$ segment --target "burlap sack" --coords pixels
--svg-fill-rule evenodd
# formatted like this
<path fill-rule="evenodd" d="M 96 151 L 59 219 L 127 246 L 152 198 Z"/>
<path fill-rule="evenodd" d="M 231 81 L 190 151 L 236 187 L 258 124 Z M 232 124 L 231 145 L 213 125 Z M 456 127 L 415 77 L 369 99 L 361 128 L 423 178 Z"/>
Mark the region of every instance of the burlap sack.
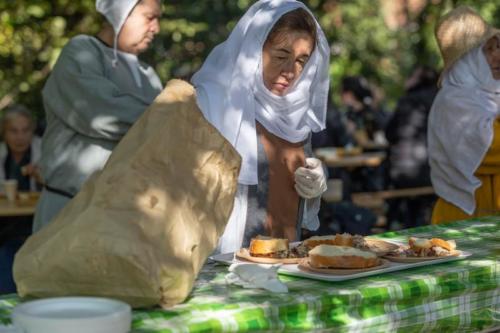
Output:
<path fill-rule="evenodd" d="M 19 295 L 41 297 L 73 295 L 86 295 L 110 297 L 123 300 L 135 307 L 145 307 L 159 304 L 166 307 L 182 302 L 188 295 L 196 277 L 207 257 L 214 250 L 232 211 L 241 160 L 236 151 L 204 118 L 196 105 L 193 87 L 185 82 L 173 79 L 117 146 L 103 170 L 88 180 L 78 194 L 49 225 L 28 239 L 15 258 L 14 273 Z"/>

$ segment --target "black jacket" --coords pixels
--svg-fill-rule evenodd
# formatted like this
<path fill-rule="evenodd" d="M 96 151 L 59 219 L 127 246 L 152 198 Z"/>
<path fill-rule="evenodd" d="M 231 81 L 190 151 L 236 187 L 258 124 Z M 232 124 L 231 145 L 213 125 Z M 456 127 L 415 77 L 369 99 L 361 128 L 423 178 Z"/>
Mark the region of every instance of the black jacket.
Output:
<path fill-rule="evenodd" d="M 386 128 L 386 137 L 389 143 L 389 179 L 394 187 L 410 187 L 427 186 L 431 185 L 430 176 L 430 168 L 428 162 L 427 139 L 427 123 L 428 115 L 437 91 L 435 87 L 423 87 L 409 92 L 399 100 L 397 107 L 393 115 Z"/>

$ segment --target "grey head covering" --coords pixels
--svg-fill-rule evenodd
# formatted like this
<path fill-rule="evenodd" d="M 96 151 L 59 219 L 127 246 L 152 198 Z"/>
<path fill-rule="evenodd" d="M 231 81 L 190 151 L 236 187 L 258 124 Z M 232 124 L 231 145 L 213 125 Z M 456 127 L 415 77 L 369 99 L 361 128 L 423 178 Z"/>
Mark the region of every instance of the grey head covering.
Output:
<path fill-rule="evenodd" d="M 112 26 L 114 30 L 114 57 L 113 64 L 116 65 L 117 61 L 117 46 L 118 36 L 127 18 L 135 6 L 140 0 L 96 0 L 96 10 L 100 13 L 105 16 L 108 21 Z"/>

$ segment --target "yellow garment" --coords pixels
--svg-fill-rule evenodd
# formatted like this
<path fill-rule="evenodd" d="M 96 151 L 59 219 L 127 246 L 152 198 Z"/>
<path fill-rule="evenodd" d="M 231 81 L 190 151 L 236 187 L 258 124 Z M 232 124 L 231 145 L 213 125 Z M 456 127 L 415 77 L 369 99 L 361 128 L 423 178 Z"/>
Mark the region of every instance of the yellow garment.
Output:
<path fill-rule="evenodd" d="M 494 123 L 494 137 L 491 145 L 481 164 L 476 171 L 475 175 L 480 180 L 482 185 L 475 192 L 476 209 L 472 215 L 469 215 L 459 208 L 441 198 L 438 199 L 433 211 L 431 223 L 436 224 L 464 219 L 483 216 L 491 215 L 500 213 L 500 119 L 497 118 Z"/>

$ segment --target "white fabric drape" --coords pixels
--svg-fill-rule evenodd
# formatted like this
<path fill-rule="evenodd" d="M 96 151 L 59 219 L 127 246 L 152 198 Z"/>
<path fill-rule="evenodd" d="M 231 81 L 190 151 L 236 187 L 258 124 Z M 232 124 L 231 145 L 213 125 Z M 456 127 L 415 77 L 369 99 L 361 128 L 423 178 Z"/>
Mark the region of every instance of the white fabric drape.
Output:
<path fill-rule="evenodd" d="M 214 48 L 199 71 L 193 76 L 192 81 L 197 91 L 197 101 L 204 115 L 233 145 L 242 157 L 242 165 L 238 183 L 248 185 L 257 184 L 257 140 L 255 124 L 256 119 L 270 132 L 290 142 L 299 142 L 305 140 L 311 131 L 316 132 L 325 128 L 326 107 L 329 85 L 329 46 L 319 25 L 316 21 L 318 40 L 315 49 L 299 78 L 286 96 L 275 96 L 266 89 L 262 81 L 262 48 L 269 32 L 279 18 L 286 13 L 300 7 L 310 12 L 301 2 L 292 0 L 263 0 L 255 3 L 239 21 L 227 40 Z"/>
<path fill-rule="evenodd" d="M 440 197 L 460 208 L 468 214 L 472 214 L 476 208 L 475 197 L 475 190 L 481 186 L 481 182 L 474 174 L 490 147 L 493 137 L 493 121 L 499 116 L 500 94 L 500 81 L 494 79 L 481 47 L 477 47 L 469 52 L 454 64 L 449 71 L 444 74 L 443 85 L 434 102 L 429 117 L 428 143 L 429 147 L 429 160 L 431 168 L 431 179 L 436 192 Z"/>
<path fill-rule="evenodd" d="M 233 210 L 223 234 L 220 239 L 215 253 L 228 253 L 237 251 L 241 246 L 244 236 L 248 206 L 248 186 L 239 184 L 238 187 L 234 202 Z"/>

